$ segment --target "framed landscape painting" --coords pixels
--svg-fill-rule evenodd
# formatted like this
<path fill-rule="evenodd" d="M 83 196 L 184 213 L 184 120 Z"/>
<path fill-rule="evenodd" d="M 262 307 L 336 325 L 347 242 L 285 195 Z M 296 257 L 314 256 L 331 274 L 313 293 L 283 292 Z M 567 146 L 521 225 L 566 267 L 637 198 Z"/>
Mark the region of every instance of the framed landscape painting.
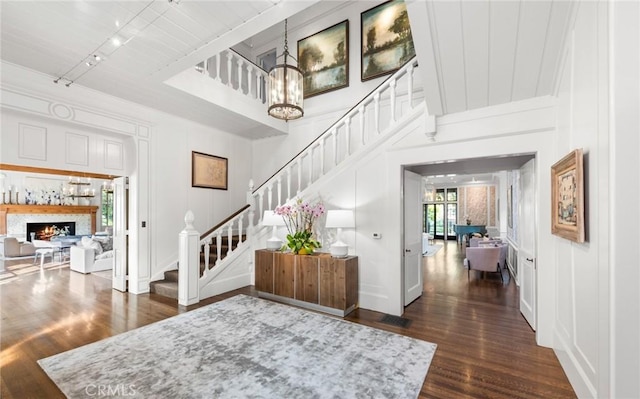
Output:
<path fill-rule="evenodd" d="M 576 149 L 567 155 L 551 167 L 552 211 L 552 234 L 580 243 L 585 242 L 584 215 L 584 197 L 583 174 L 583 153 L 582 149 Z"/>
<path fill-rule="evenodd" d="M 228 168 L 228 162 L 227 158 L 219 157 L 198 152 L 192 150 L 192 187 L 206 188 L 227 190 Z"/>
<path fill-rule="evenodd" d="M 415 55 L 415 51 L 406 6 L 403 0 L 391 0 L 361 13 L 361 80 L 364 81 L 391 73 L 398 69 Z"/>
<path fill-rule="evenodd" d="M 298 41 L 298 68 L 303 71 L 304 81 L 304 99 L 330 91 L 349 86 L 349 55 L 348 46 L 349 31 L 348 19 L 319 32 Z"/>

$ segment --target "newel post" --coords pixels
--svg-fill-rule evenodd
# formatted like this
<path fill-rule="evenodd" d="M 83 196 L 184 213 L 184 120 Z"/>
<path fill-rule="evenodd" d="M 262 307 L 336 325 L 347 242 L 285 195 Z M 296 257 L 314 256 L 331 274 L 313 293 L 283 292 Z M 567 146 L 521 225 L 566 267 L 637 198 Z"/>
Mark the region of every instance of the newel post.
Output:
<path fill-rule="evenodd" d="M 178 294 L 178 301 L 179 305 L 188 306 L 199 302 L 199 234 L 193 226 L 194 218 L 193 212 L 188 210 L 184 218 L 186 227 L 179 233 L 179 243 Z"/>

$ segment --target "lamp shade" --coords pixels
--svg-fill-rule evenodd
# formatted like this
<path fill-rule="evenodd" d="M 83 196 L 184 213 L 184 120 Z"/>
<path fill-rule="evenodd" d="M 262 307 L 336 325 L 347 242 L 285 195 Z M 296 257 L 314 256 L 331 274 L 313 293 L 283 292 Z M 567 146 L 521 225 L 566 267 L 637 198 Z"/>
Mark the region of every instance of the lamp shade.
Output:
<path fill-rule="evenodd" d="M 263 217 L 262 222 L 263 226 L 284 226 L 285 224 L 284 220 L 281 215 L 277 215 L 274 211 L 269 210 L 265 210 L 263 214 Z"/>
<path fill-rule="evenodd" d="M 351 228 L 355 227 L 354 214 L 352 210 L 329 210 L 327 214 L 326 223 L 326 228 Z"/>

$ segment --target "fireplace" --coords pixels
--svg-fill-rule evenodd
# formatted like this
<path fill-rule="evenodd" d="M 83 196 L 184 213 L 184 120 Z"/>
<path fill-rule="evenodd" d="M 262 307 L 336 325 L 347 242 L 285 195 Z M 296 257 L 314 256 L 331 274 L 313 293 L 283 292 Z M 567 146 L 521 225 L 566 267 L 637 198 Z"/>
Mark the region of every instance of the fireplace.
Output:
<path fill-rule="evenodd" d="M 42 223 L 27 223 L 26 232 L 26 239 L 31 242 L 33 239 L 40 240 L 50 240 L 53 236 L 60 235 L 69 236 L 75 235 L 76 223 L 74 222 L 46 222 Z"/>

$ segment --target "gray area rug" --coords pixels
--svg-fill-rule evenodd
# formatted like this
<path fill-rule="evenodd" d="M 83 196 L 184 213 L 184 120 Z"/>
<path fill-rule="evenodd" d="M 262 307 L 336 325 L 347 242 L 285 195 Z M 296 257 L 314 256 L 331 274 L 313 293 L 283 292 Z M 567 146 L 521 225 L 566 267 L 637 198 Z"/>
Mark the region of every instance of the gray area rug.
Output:
<path fill-rule="evenodd" d="M 37 361 L 68 398 L 83 398 L 96 395 L 100 389 L 111 397 L 164 398 L 417 398 L 436 349 L 435 344 L 410 338 L 311 312 L 244 295 L 234 297 L 91 344 Z"/>
<path fill-rule="evenodd" d="M 429 245 L 427 248 L 426 252 L 423 253 L 423 256 L 433 256 L 444 246 L 441 244 L 435 244 L 433 245 Z"/>

